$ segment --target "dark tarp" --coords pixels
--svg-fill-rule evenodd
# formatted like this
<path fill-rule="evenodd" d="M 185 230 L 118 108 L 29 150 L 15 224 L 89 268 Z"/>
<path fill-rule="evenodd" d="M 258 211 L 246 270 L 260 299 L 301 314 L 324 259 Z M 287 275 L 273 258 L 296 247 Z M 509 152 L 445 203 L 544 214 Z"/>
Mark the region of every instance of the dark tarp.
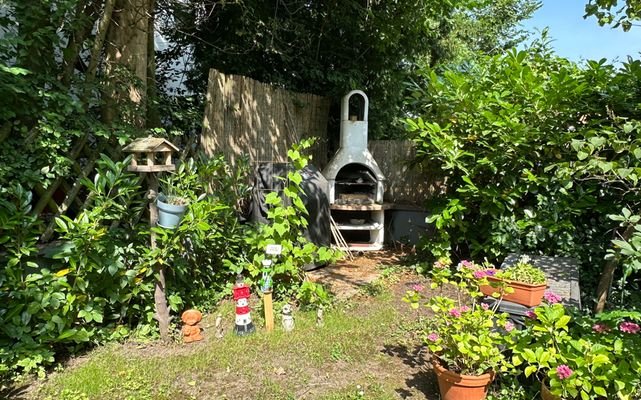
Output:
<path fill-rule="evenodd" d="M 304 194 L 301 198 L 308 212 L 308 226 L 305 237 L 313 243 L 319 246 L 327 246 L 331 245 L 330 215 L 328 191 L 328 182 L 319 170 L 314 165 L 308 165 L 301 172 L 302 179 L 301 188 Z M 288 204 L 288 198 L 282 193 L 287 183 L 287 174 L 290 169 L 289 163 L 257 163 L 255 170 L 251 209 L 251 220 L 254 222 L 267 223 L 267 206 L 265 202 L 265 196 L 272 191 L 277 191 L 283 200 Z"/>

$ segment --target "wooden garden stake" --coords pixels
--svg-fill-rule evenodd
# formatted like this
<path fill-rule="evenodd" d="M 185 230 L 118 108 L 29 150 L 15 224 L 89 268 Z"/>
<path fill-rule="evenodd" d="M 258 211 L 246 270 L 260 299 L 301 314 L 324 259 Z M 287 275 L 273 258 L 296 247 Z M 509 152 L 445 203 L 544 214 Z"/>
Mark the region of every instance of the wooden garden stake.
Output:
<path fill-rule="evenodd" d="M 176 146 L 165 139 L 149 137 L 135 140 L 124 148 L 123 151 L 133 153 L 133 159 L 127 170 L 147 174 L 149 190 L 147 195 L 149 202 L 150 228 L 156 227 L 158 218 L 158 211 L 156 203 L 159 185 L 157 172 L 164 171 L 175 171 L 175 166 L 172 162 L 171 153 L 179 150 Z M 166 297 L 166 284 L 164 267 L 156 264 L 154 268 L 156 280 L 154 293 L 155 311 L 154 317 L 158 321 L 161 340 L 165 342 L 169 341 L 169 327 L 170 317 Z M 153 230 L 150 236 L 150 248 L 156 248 L 156 238 Z M 156 155 L 160 155 L 161 164 L 156 164 Z"/>
<path fill-rule="evenodd" d="M 273 290 L 272 289 L 273 284 L 271 267 L 272 263 L 271 259 L 267 258 L 262 261 L 263 269 L 263 296 L 266 331 L 269 332 L 273 331 L 274 327 L 273 300 L 272 297 Z M 276 257 L 280 255 L 282 251 L 282 246 L 280 245 L 271 244 L 266 246 L 266 255 Z"/>
<path fill-rule="evenodd" d="M 264 313 L 265 319 L 265 327 L 267 332 L 273 331 L 274 325 L 273 307 L 272 290 L 272 282 L 271 273 L 269 272 L 272 262 L 269 258 L 262 261 L 263 269 L 263 285 L 262 285 Z"/>
<path fill-rule="evenodd" d="M 271 290 L 264 293 L 263 301 L 264 301 L 265 325 L 267 332 L 273 331 L 274 327 L 274 318 L 273 309 L 272 294 Z"/>

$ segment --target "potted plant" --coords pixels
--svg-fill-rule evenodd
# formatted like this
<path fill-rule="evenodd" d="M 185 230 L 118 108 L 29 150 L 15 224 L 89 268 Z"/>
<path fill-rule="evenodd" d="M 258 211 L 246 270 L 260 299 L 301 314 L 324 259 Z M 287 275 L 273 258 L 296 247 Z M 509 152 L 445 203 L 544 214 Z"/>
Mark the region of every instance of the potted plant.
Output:
<path fill-rule="evenodd" d="M 510 346 L 513 353 L 513 366 L 520 368 L 526 376 L 535 375 L 541 382 L 541 393 L 544 400 L 575 399 L 585 400 L 610 398 L 633 399 L 641 395 L 641 330 L 641 313 L 620 311 L 602 313 L 595 317 L 585 317 L 573 318 L 559 302 L 558 296 L 546 295 L 547 304 L 537 307 L 531 314 L 526 324 L 526 328 L 510 339 L 515 342 Z"/>
<path fill-rule="evenodd" d="M 529 256 L 524 256 L 515 264 L 507 268 L 498 271 L 492 276 L 488 277 L 489 284 L 481 286 L 481 290 L 485 295 L 497 297 L 497 290 L 499 281 L 506 281 L 508 288 L 499 293 L 504 300 L 530 307 L 538 306 L 541 302 L 543 296 L 547 287 L 547 280 L 543 271 L 529 263 Z"/>
<path fill-rule="evenodd" d="M 432 288 L 451 284 L 456 289 L 455 299 L 443 296 L 433 296 L 424 304 L 434 312 L 423 332 L 424 339 L 431 352 L 433 368 L 437 376 L 442 400 L 480 400 L 486 397 L 488 388 L 497 372 L 505 369 L 506 360 L 502 347 L 514 330 L 514 326 L 507 318 L 507 313 L 496 313 L 496 307 L 491 307 L 479 301 L 482 296 L 478 286 L 487 283 L 487 273 L 485 268 L 465 260 L 453 268 L 448 260 L 442 259 L 436 262 L 432 275 Z M 404 299 L 415 308 L 419 307 L 422 297 L 419 288 L 407 292 Z"/>
<path fill-rule="evenodd" d="M 175 172 L 160 180 L 160 191 L 156 199 L 158 210 L 158 225 L 165 228 L 176 228 L 184 215 L 191 199 L 195 197 L 193 188 L 197 186 L 198 182 L 198 178 L 193 159 L 180 164 Z"/>

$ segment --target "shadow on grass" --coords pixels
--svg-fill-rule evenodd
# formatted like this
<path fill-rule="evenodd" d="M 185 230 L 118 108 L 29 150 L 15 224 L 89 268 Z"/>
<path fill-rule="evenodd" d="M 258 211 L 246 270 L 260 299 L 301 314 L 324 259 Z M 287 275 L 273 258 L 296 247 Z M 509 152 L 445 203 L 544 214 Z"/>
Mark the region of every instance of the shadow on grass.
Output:
<path fill-rule="evenodd" d="M 413 388 L 423 393 L 427 400 L 438 400 L 440 399 L 437 381 L 435 376 L 430 367 L 425 347 L 419 345 L 411 347 L 400 345 L 385 345 L 382 351 L 386 355 L 400 359 L 405 364 L 416 371 L 406 379 L 406 387 L 394 389 L 401 398 L 407 398 L 412 397 L 412 391 L 409 389 Z"/>
<path fill-rule="evenodd" d="M 21 386 L 14 386 L 0 389 L 0 399 L 24 400 L 26 397 L 27 389 L 30 385 L 25 385 Z"/>

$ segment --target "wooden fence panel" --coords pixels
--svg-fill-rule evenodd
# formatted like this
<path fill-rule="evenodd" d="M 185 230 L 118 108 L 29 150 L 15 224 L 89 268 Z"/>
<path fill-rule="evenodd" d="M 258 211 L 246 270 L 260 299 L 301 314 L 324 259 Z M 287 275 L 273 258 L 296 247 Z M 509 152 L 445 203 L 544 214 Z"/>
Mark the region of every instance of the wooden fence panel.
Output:
<path fill-rule="evenodd" d="M 320 167 L 327 163 L 327 124 L 330 104 L 329 99 L 311 94 L 295 93 L 268 85 L 243 76 L 226 75 L 212 69 L 209 74 L 208 87 L 201 139 L 201 146 L 205 153 L 210 156 L 222 152 L 231 163 L 235 163 L 237 157 L 247 154 L 252 162 L 287 162 L 287 151 L 292 144 L 306 137 L 318 137 L 317 142 L 312 150 L 313 163 Z"/>
<path fill-rule="evenodd" d="M 443 181 L 435 174 L 427 170 L 420 165 L 412 165 L 416 155 L 416 151 L 413 142 L 406 140 L 370 140 L 368 146 L 370 151 L 386 178 L 385 201 L 400 204 L 423 206 L 426 200 L 443 189 Z"/>

